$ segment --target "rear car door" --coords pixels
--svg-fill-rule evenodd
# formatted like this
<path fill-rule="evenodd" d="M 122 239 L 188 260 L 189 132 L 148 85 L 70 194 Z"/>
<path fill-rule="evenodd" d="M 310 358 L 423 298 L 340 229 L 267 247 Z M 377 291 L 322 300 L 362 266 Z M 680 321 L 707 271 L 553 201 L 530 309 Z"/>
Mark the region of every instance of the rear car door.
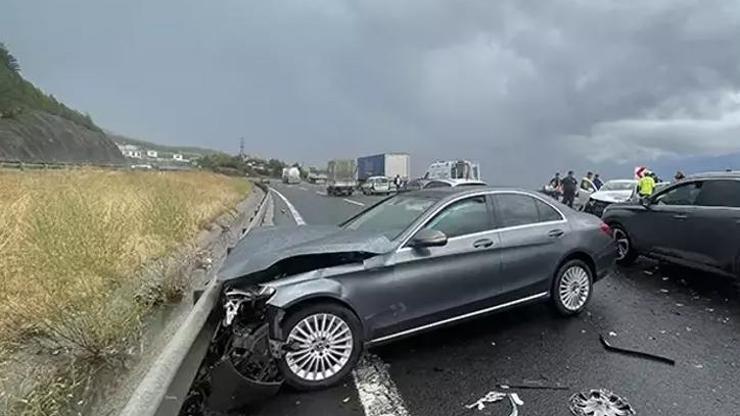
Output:
<path fill-rule="evenodd" d="M 687 220 L 691 237 L 688 242 L 688 252 L 689 260 L 702 266 L 706 266 L 730 273 L 734 273 L 740 249 L 740 180 L 734 179 L 712 179 L 704 181 L 701 191 L 696 201 L 696 208 L 694 212 Z"/>
<path fill-rule="evenodd" d="M 691 181 L 670 188 L 652 197 L 651 203 L 641 215 L 641 220 L 636 224 L 640 238 L 643 243 L 643 249 L 659 256 L 664 256 L 687 261 L 691 256 L 691 241 L 694 237 L 690 232 L 689 218 L 696 214 L 696 201 L 703 185 L 703 181 Z"/>
<path fill-rule="evenodd" d="M 562 239 L 566 238 L 569 231 L 567 221 L 560 211 L 543 199 L 525 193 L 508 192 L 493 194 L 493 204 L 495 208 L 496 224 L 501 241 L 500 253 L 502 257 L 503 274 L 501 280 L 501 290 L 507 301 L 547 291 L 552 277 L 558 264 L 564 253 Z"/>
<path fill-rule="evenodd" d="M 391 261 L 393 272 L 392 278 L 385 286 L 386 298 L 383 303 L 396 305 L 391 313 L 375 317 L 376 338 L 456 317 L 491 305 L 497 293 L 501 269 L 501 258 L 498 252 L 499 244 L 498 234 L 494 231 L 490 206 L 485 195 L 477 195 L 452 202 L 430 218 L 420 229 L 431 228 L 444 232 L 448 238 L 447 244 L 440 247 L 417 248 L 403 247 L 396 253 Z"/>

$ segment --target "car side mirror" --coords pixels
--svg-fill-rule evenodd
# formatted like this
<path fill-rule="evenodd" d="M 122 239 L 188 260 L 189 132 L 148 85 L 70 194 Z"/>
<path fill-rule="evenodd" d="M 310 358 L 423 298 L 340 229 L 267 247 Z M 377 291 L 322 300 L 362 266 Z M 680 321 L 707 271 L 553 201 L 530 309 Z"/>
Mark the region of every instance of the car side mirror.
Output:
<path fill-rule="evenodd" d="M 415 248 L 421 248 L 430 247 L 443 246 L 447 244 L 447 236 L 441 231 L 433 229 L 423 229 L 416 234 L 410 241 L 408 245 Z"/>

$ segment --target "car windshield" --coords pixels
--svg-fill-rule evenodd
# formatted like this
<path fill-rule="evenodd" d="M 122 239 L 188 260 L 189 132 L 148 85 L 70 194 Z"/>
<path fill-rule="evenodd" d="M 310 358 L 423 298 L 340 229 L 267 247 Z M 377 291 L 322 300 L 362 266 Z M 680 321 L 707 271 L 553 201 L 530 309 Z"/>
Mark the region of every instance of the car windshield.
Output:
<path fill-rule="evenodd" d="M 603 185 L 600 190 L 610 191 L 633 190 L 637 184 L 635 182 L 611 181 Z"/>
<path fill-rule="evenodd" d="M 438 201 L 434 198 L 422 196 L 398 195 L 386 200 L 362 213 L 358 216 L 344 224 L 343 228 L 351 230 L 378 232 L 382 234 L 391 240 L 396 239 L 411 224 L 433 205 Z"/>

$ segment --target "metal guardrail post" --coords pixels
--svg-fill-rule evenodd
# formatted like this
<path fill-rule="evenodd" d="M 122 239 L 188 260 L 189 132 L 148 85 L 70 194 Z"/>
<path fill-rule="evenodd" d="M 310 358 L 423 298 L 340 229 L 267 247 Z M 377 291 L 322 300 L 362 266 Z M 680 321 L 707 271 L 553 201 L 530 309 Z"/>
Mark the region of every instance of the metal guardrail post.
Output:
<path fill-rule="evenodd" d="M 207 326 L 206 323 L 220 296 L 221 283 L 213 279 L 199 298 L 185 321 L 165 347 L 160 355 L 136 389 L 119 416 L 153 416 L 168 412 L 160 412 L 160 408 L 165 406 L 164 400 L 167 393 L 184 364 L 193 344 Z M 258 225 L 265 213 L 269 192 L 264 184 L 255 184 L 265 192 L 258 209 L 244 233 L 247 234 L 253 227 Z"/>

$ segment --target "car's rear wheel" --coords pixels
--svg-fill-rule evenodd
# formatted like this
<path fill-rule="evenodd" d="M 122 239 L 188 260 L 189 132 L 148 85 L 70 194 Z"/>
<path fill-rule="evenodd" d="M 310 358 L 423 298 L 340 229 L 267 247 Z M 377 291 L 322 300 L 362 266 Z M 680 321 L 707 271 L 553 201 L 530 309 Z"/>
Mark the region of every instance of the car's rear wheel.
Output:
<path fill-rule="evenodd" d="M 345 377 L 357 363 L 362 350 L 361 326 L 357 317 L 349 310 L 341 306 L 329 303 L 321 303 L 308 306 L 298 310 L 287 317 L 282 326 L 289 351 L 277 362 L 287 383 L 300 390 L 312 390 L 331 386 Z"/>
<path fill-rule="evenodd" d="M 592 294 L 593 277 L 591 269 L 585 262 L 575 259 L 567 262 L 561 266 L 557 272 L 552 289 L 552 297 L 555 307 L 559 313 L 566 316 L 570 316 L 580 313 L 586 306 Z"/>
<path fill-rule="evenodd" d="M 621 265 L 630 265 L 637 259 L 638 255 L 636 251 L 633 247 L 632 242 L 626 230 L 621 225 L 611 225 L 613 236 L 617 244 L 618 251 L 617 256 L 617 262 Z"/>

